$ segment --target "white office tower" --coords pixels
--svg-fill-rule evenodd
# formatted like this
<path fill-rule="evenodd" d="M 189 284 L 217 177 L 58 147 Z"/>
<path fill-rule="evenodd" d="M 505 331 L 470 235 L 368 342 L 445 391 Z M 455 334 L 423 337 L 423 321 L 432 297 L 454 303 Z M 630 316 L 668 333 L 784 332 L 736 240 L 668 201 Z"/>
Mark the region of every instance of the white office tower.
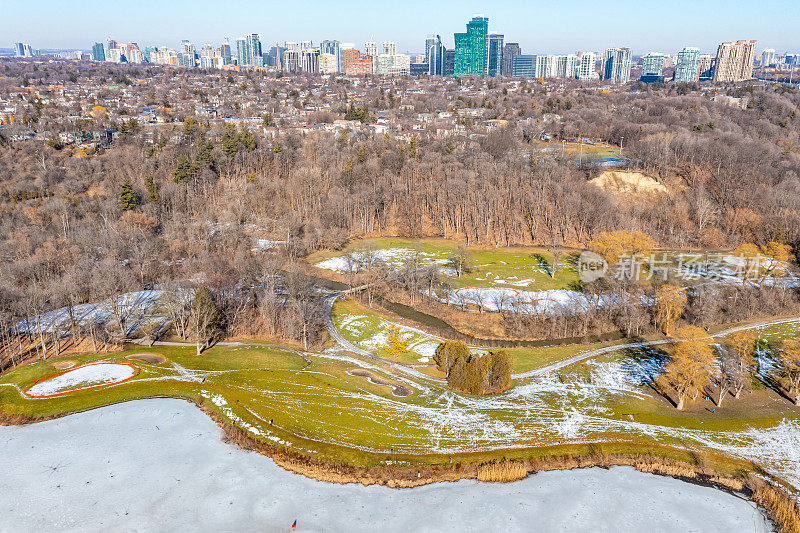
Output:
<path fill-rule="evenodd" d="M 569 54 L 565 55 L 561 55 L 557 56 L 557 68 L 556 75 L 559 77 L 575 78 L 578 66 L 578 57 L 573 54 Z"/>
<path fill-rule="evenodd" d="M 580 62 L 577 76 L 579 80 L 586 81 L 590 81 L 599 79 L 599 76 L 596 70 L 597 55 L 593 52 L 582 52 L 580 56 Z"/>
<path fill-rule="evenodd" d="M 397 53 L 396 48 L 396 43 L 394 42 L 388 41 L 383 43 L 383 54 L 390 55 L 394 55 Z"/>
<path fill-rule="evenodd" d="M 603 59 L 602 74 L 603 79 L 613 83 L 622 84 L 626 83 L 630 81 L 631 63 L 632 56 L 630 48 L 612 48 L 605 51 Z"/>
<path fill-rule="evenodd" d="M 320 50 L 317 48 L 309 48 L 301 50 L 301 67 L 303 72 L 315 74 L 315 73 L 319 73 L 319 64 Z"/>
<path fill-rule="evenodd" d="M 365 55 L 375 58 L 378 55 L 377 50 L 377 43 L 375 42 L 366 42 L 365 45 Z"/>
<path fill-rule="evenodd" d="M 766 49 L 762 51 L 761 66 L 764 67 L 768 67 L 777 64 L 777 60 L 776 51 L 773 49 Z"/>
<path fill-rule="evenodd" d="M 392 56 L 392 63 L 388 70 L 388 74 L 391 76 L 395 76 L 410 75 L 410 56 L 405 54 L 395 54 Z"/>

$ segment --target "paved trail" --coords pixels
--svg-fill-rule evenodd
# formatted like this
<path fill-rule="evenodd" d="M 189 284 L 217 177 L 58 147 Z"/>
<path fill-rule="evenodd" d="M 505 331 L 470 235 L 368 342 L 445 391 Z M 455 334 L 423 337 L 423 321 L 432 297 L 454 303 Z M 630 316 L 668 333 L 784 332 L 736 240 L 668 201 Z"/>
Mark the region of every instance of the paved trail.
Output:
<path fill-rule="evenodd" d="M 666 339 L 650 341 L 618 344 L 596 349 L 582 351 L 570 357 L 531 371 L 513 374 L 512 379 L 524 379 L 542 375 L 556 371 L 576 363 L 607 353 L 632 348 L 639 348 L 669 344 L 672 340 Z M 325 315 L 326 326 L 331 336 L 340 347 L 348 351 L 386 363 L 401 371 L 420 378 L 437 380 L 421 373 L 408 366 L 399 364 L 394 361 L 381 357 L 376 354 L 363 349 L 343 337 L 336 328 L 332 320 L 332 310 L 334 302 L 342 295 L 336 293 L 326 299 L 327 311 Z M 781 319 L 733 327 L 711 335 L 713 337 L 721 337 L 740 331 L 759 328 L 784 323 L 800 322 L 800 316 L 795 318 Z"/>

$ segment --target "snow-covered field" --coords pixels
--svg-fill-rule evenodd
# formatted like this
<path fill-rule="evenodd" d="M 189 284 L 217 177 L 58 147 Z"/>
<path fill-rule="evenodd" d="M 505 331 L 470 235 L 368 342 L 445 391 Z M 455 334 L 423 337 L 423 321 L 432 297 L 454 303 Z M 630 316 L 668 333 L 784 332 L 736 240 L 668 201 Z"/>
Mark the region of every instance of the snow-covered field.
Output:
<path fill-rule="evenodd" d="M 418 329 L 390 322 L 379 318 L 360 315 L 348 315 L 338 320 L 337 328 L 344 333 L 361 347 L 372 352 L 376 352 L 386 347 L 388 340 L 386 330 L 391 324 L 399 328 L 401 340 L 407 343 L 408 351 L 412 352 L 418 356 L 418 362 L 429 363 L 442 340 Z"/>
<path fill-rule="evenodd" d="M 44 397 L 56 395 L 72 390 L 96 387 L 102 385 L 108 385 L 121 382 L 135 375 L 137 371 L 136 367 L 130 364 L 106 362 L 101 361 L 74 368 L 49 379 L 36 383 L 26 391 L 27 395 L 33 397 Z"/>
<path fill-rule="evenodd" d="M 73 313 L 77 324 L 87 324 L 91 322 L 103 324 L 109 321 L 115 321 L 114 312 L 115 305 L 124 319 L 126 332 L 131 333 L 147 322 L 167 320 L 164 316 L 153 316 L 152 311 L 158 304 L 165 291 L 159 290 L 148 290 L 121 294 L 114 303 L 110 300 L 78 305 L 73 307 Z M 45 313 L 39 317 L 39 324 L 35 317 L 30 317 L 26 320 L 19 323 L 17 327 L 21 331 L 38 331 L 40 326 L 43 331 L 50 332 L 57 328 L 65 329 L 70 323 L 70 315 L 68 307 L 64 307 Z"/>
<path fill-rule="evenodd" d="M 0 441 L 5 461 L 22 467 L 0 470 L 0 493 L 15 497 L 0 499 L 0 531 L 288 531 L 296 519 L 298 531 L 624 531 L 628 532 L 743 531 L 769 532 L 769 525 L 751 503 L 721 491 L 622 468 L 543 472 L 511 484 L 483 484 L 470 480 L 399 490 L 380 486 L 338 485 L 316 481 L 282 470 L 266 457 L 222 443 L 218 427 L 200 410 L 181 400 L 153 399 L 126 403 L 27 426 L 0 427 Z"/>
<path fill-rule="evenodd" d="M 403 263 L 416 255 L 422 264 L 430 266 L 436 265 L 440 267 L 442 272 L 447 275 L 456 275 L 455 269 L 445 266 L 450 262 L 445 252 L 437 254 L 419 251 L 409 248 L 394 248 L 378 249 L 371 253 L 371 257 L 358 252 L 347 255 L 334 257 L 314 264 L 318 268 L 330 270 L 340 273 L 359 272 L 371 261 L 386 263 L 390 267 L 396 269 L 402 267 Z"/>
<path fill-rule="evenodd" d="M 447 303 L 461 307 L 469 305 L 475 305 L 487 311 L 514 311 L 531 314 L 558 314 L 576 312 L 582 312 L 588 309 L 590 303 L 588 298 L 580 292 L 565 289 L 555 290 L 527 291 L 511 288 L 465 287 L 448 292 L 443 300 Z"/>

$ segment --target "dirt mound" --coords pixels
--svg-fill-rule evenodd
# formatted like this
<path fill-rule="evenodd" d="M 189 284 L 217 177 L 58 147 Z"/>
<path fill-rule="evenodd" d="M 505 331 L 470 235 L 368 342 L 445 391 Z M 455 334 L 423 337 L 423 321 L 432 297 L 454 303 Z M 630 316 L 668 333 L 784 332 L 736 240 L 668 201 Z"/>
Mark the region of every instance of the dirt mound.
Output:
<path fill-rule="evenodd" d="M 633 171 L 604 171 L 597 177 L 589 181 L 590 184 L 619 196 L 623 196 L 629 199 L 650 199 L 658 197 L 669 192 L 667 188 L 662 184 L 654 179 L 642 173 Z"/>
<path fill-rule="evenodd" d="M 54 363 L 53 362 L 53 367 L 58 370 L 65 370 L 74 367 L 77 363 L 71 360 L 64 360 L 62 361 L 58 361 Z"/>
<path fill-rule="evenodd" d="M 129 360 L 134 360 L 150 364 L 160 364 L 165 362 L 166 360 L 164 357 L 157 354 L 149 353 L 140 353 L 126 356 L 125 358 Z"/>
<path fill-rule="evenodd" d="M 412 392 L 410 388 L 400 385 L 394 383 L 384 379 L 366 370 L 360 369 L 352 369 L 347 373 L 352 376 L 363 377 L 375 384 L 392 388 L 393 395 L 401 397 L 409 396 Z"/>

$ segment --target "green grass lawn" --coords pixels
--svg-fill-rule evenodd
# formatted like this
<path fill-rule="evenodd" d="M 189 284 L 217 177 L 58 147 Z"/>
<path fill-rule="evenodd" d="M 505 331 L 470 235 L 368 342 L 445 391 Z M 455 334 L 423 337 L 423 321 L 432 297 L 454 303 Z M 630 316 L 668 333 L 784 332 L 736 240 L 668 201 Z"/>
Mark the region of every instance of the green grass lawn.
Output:
<path fill-rule="evenodd" d="M 549 268 L 553 261 L 553 254 L 543 247 L 512 247 L 504 248 L 471 246 L 466 248 L 472 258 L 470 271 L 463 273 L 461 277 L 451 276 L 451 280 L 457 287 L 472 286 L 488 286 L 516 288 L 530 290 L 544 290 L 568 288 L 578 281 L 577 271 L 574 265 L 576 252 L 572 250 L 565 250 L 561 252 L 555 276 L 551 277 L 542 264 L 542 258 Z M 440 265 L 458 251 L 460 246 L 458 242 L 442 239 L 426 239 L 414 240 L 388 237 L 353 241 L 341 252 L 317 252 L 306 258 L 310 264 L 315 265 L 322 261 L 366 248 L 395 251 L 400 250 L 408 254 L 417 251 L 423 260 L 438 261 Z M 398 267 L 403 262 L 399 259 L 390 259 L 388 264 Z"/>
<path fill-rule="evenodd" d="M 504 394 L 484 398 L 451 392 L 441 383 L 419 378 L 372 359 L 360 359 L 346 353 L 307 354 L 310 363 L 293 351 L 254 345 L 215 346 L 197 358 L 192 347 L 135 348 L 121 353 L 68 357 L 78 364 L 101 359 L 123 361 L 131 353 L 157 353 L 167 359 L 159 365 L 136 362 L 141 374 L 121 384 L 49 398 L 30 399 L 20 393 L 38 379 L 57 372 L 52 361 L 37 362 L 0 377 L 0 405 L 5 413 L 37 417 L 60 415 L 133 399 L 157 396 L 182 397 L 197 402 L 257 439 L 313 458 L 362 466 L 383 465 L 387 460 L 419 464 L 445 464 L 453 457 L 476 462 L 498 457 L 534 457 L 542 454 L 582 449 L 588 443 L 611 450 L 663 453 L 665 446 L 682 447 L 681 455 L 697 451 L 731 457 L 730 465 L 753 459 L 778 473 L 787 473 L 779 455 L 751 445 L 745 431 L 760 427 L 769 431 L 783 420 L 797 420 L 797 408 L 767 389 L 759 389 L 742 401 L 731 400 L 715 412 L 706 409 L 711 403 L 700 400 L 681 413 L 646 386 L 610 387 L 598 378 L 598 364 L 617 363 L 636 354 L 615 352 L 598 357 L 592 362 L 572 366 L 552 375 L 525 380 Z M 512 350 L 516 371 L 539 366 L 592 347 L 588 346 Z M 393 396 L 391 388 L 348 373 L 359 367 L 394 383 L 409 387 L 414 392 L 408 397 Z M 794 330 L 776 325 L 763 331 L 773 345 Z M 340 313 L 363 312 L 347 301 L 335 310 Z"/>

